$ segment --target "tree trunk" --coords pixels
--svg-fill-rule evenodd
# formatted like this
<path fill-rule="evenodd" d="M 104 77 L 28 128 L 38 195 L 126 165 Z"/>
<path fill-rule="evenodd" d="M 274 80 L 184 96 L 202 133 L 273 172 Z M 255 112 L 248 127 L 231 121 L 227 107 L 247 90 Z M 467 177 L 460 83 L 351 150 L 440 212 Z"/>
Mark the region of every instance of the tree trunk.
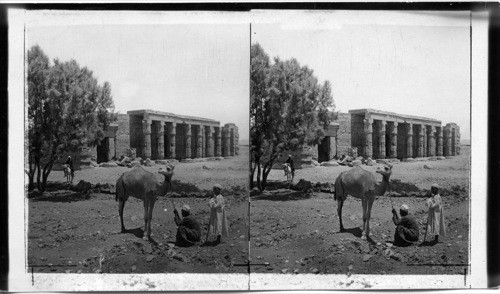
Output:
<path fill-rule="evenodd" d="M 263 190 L 261 184 L 261 168 L 260 161 L 257 161 L 257 188 L 262 192 Z"/>
<path fill-rule="evenodd" d="M 41 167 L 39 162 L 37 162 L 37 187 L 40 192 L 42 192 L 42 187 L 41 176 L 42 172 Z"/>

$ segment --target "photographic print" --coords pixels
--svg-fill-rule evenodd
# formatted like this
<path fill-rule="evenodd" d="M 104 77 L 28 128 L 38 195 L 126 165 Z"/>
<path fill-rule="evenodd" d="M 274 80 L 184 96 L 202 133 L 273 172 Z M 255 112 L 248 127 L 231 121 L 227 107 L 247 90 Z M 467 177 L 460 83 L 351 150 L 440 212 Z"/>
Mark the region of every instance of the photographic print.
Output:
<path fill-rule="evenodd" d="M 251 156 L 251 258 L 256 262 L 251 273 L 291 275 L 297 274 L 334 275 L 438 275 L 463 276 L 455 286 L 461 288 L 470 268 L 470 169 L 471 41 L 469 12 L 395 12 L 374 11 L 366 12 L 345 11 L 336 12 L 292 14 L 293 21 L 269 22 L 263 17 L 252 23 L 251 76 Z M 329 285 L 367 287 L 375 286 L 381 279 L 370 282 L 343 278 Z"/>
<path fill-rule="evenodd" d="M 247 273 L 248 243 L 248 88 L 249 24 L 133 24 L 87 25 L 46 24 L 42 22 L 37 25 L 26 24 L 27 93 L 26 106 L 27 227 L 27 271 L 31 273 L 101 274 L 208 273 Z M 135 285 L 135 280 L 124 282 L 125 287 Z"/>

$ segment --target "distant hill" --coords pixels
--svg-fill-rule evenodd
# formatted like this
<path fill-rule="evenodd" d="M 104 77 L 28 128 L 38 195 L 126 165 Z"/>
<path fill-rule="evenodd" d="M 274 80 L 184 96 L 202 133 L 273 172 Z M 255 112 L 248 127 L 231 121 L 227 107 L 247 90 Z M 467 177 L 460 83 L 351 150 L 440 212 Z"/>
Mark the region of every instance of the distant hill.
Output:
<path fill-rule="evenodd" d="M 460 145 L 469 146 L 471 145 L 471 141 L 469 140 L 461 140 L 460 143 Z"/>
<path fill-rule="evenodd" d="M 249 140 L 247 139 L 240 139 L 239 142 L 240 145 L 243 145 L 248 146 L 249 144 Z"/>

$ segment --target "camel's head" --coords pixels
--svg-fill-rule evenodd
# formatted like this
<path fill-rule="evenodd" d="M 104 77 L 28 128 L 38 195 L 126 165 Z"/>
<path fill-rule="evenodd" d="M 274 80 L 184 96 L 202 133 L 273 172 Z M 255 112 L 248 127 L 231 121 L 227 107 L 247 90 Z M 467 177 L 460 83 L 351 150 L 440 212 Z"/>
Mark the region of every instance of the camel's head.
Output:
<path fill-rule="evenodd" d="M 382 175 L 384 179 L 388 181 L 392 173 L 392 169 L 393 165 L 391 164 L 387 164 L 382 168 L 378 167 L 376 171 L 376 172 L 381 174 Z"/>
<path fill-rule="evenodd" d="M 169 182 L 170 182 L 172 177 L 174 173 L 174 170 L 175 166 L 167 166 L 166 169 L 160 168 L 158 172 L 158 173 L 163 175 L 164 176 L 166 181 Z"/>

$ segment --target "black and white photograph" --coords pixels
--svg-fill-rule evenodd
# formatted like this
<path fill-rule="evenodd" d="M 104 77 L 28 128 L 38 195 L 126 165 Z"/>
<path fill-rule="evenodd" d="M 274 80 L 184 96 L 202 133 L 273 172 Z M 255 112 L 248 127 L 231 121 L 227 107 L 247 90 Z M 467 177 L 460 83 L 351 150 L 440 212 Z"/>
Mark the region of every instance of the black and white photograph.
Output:
<path fill-rule="evenodd" d="M 27 271 L 31 273 L 102 274 L 210 273 L 247 274 L 248 253 L 248 168 L 249 24 L 184 23 L 176 24 L 66 24 L 72 13 L 49 12 L 36 12 L 33 17 L 42 20 L 53 16 L 60 18 L 59 23 L 27 23 L 25 37 L 27 71 L 26 124 L 26 173 L 28 177 L 26 200 Z M 123 281 L 123 287 L 134 287 L 137 280 Z M 156 289 L 152 282 L 147 289 Z"/>
<path fill-rule="evenodd" d="M 446 275 L 460 277 L 452 287 L 463 287 L 470 268 L 471 67 L 470 12 L 420 12 L 373 11 L 369 12 L 338 12 L 296 15 L 292 13 L 294 21 L 272 22 L 252 23 L 251 47 L 251 216 L 251 258 L 258 264 L 252 267 L 252 273 L 290 275 L 304 274 L 325 275 Z M 337 287 L 388 285 L 382 279 L 369 281 L 347 279 L 331 284 Z M 397 283 L 404 288 L 413 286 L 402 283 Z"/>
<path fill-rule="evenodd" d="M 22 163 L 9 161 L 9 291 L 228 291 L 411 289 L 449 289 L 484 288 L 486 279 L 486 210 L 485 131 L 488 14 L 465 10 L 342 10 L 154 11 L 9 9 L 9 158 L 23 158 Z"/>

